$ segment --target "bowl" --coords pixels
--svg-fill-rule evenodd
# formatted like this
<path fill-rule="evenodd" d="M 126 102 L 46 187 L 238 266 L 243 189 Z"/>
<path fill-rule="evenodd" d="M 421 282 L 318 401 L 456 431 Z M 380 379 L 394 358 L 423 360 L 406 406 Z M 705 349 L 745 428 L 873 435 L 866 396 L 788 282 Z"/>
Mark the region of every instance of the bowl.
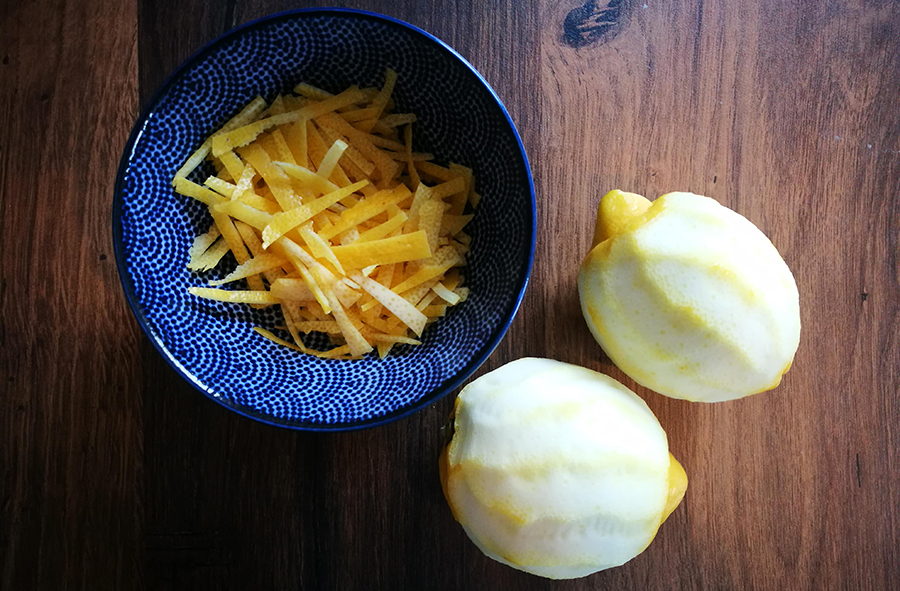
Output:
<path fill-rule="evenodd" d="M 113 225 L 116 260 L 127 299 L 144 332 L 169 364 L 203 394 L 233 411 L 273 425 L 311 431 L 353 430 L 388 423 L 429 405 L 461 385 L 488 357 L 505 333 L 521 302 L 533 261 L 536 227 L 534 187 L 527 157 L 517 131 L 501 101 L 474 68 L 446 44 L 414 26 L 383 15 L 348 9 L 311 9 L 281 13 L 246 24 L 211 42 L 181 65 L 161 87 L 135 125 L 124 151 L 115 187 Z M 230 253 L 222 271 L 202 276 L 187 270 L 187 252 L 195 236 L 207 230 L 211 220 L 204 206 L 172 191 L 171 178 L 187 157 L 215 130 L 259 94 L 271 101 L 279 92 L 287 93 L 301 80 L 335 93 L 353 85 L 380 86 L 388 66 L 400 75 L 393 95 L 398 111 L 417 113 L 415 150 L 433 152 L 438 163 L 458 162 L 473 169 L 482 199 L 466 232 L 473 236 L 465 274 L 470 298 L 424 331 L 421 346 L 399 346 L 383 361 L 373 354 L 356 361 L 318 359 L 267 341 L 251 330 L 254 325 L 272 329 L 283 321 L 275 310 L 201 300 L 187 293 L 190 286 L 202 286 L 235 268 Z M 200 183 L 211 170 L 206 163 L 189 178 Z"/>

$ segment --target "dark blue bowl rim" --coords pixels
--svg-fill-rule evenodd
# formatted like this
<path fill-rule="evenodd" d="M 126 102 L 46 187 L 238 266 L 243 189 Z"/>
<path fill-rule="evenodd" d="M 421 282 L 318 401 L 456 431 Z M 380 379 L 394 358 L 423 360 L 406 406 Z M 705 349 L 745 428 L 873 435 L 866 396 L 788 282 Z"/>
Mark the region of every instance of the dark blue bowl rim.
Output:
<path fill-rule="evenodd" d="M 489 358 L 507 332 L 521 305 L 532 271 L 535 253 L 537 222 L 536 196 L 531 168 L 521 137 L 510 115 L 495 91 L 472 65 L 450 46 L 433 35 L 407 22 L 379 13 L 357 9 L 328 7 L 290 10 L 272 14 L 231 29 L 208 43 L 188 58 L 171 74 L 154 94 L 133 127 L 123 152 L 115 181 L 112 214 L 114 251 L 118 272 L 129 306 L 152 345 L 173 370 L 208 398 L 231 411 L 246 417 L 272 426 L 310 432 L 346 432 L 381 426 L 406 417 L 438 401 L 461 385 Z M 253 412 L 230 404 L 201 387 L 186 368 L 177 363 L 154 333 L 136 297 L 132 280 L 126 264 L 123 240 L 122 211 L 125 176 L 136 141 L 148 118 L 159 102 L 171 89 L 180 76 L 200 59 L 226 41 L 248 30 L 293 17 L 298 15 L 311 16 L 332 15 L 371 19 L 412 31 L 449 52 L 467 68 L 490 94 L 506 119 L 517 143 L 527 173 L 531 200 L 532 230 L 529 255 L 524 280 L 508 317 L 496 331 L 481 355 L 473 360 L 451 381 L 410 406 L 375 418 L 351 423 L 319 424 L 272 420 L 269 415 Z"/>

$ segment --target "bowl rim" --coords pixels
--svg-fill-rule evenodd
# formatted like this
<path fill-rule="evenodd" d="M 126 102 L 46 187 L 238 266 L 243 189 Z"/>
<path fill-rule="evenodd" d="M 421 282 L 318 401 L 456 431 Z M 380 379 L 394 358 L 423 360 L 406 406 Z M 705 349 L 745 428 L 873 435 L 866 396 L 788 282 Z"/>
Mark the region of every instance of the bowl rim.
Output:
<path fill-rule="evenodd" d="M 145 335 L 156 350 L 172 369 L 207 398 L 228 410 L 248 418 L 271 426 L 298 431 L 315 432 L 349 432 L 381 426 L 403 419 L 440 400 L 463 384 L 491 355 L 504 337 L 518 312 L 531 277 L 536 249 L 537 217 L 536 195 L 532 171 L 520 134 L 502 101 L 484 77 L 462 56 L 448 44 L 419 27 L 390 16 L 368 10 L 334 7 L 319 7 L 282 11 L 253 20 L 231 29 L 214 38 L 188 57 L 166 78 L 143 108 L 133 127 L 123 150 L 114 185 L 112 209 L 112 228 L 114 253 L 119 277 L 128 305 Z M 427 396 L 405 408 L 366 420 L 349 423 L 321 424 L 279 421 L 264 413 L 256 413 L 230 404 L 198 382 L 195 376 L 177 360 L 154 333 L 144 312 L 139 304 L 128 268 L 123 241 L 122 208 L 126 172 L 137 142 L 151 115 L 163 97 L 167 95 L 182 74 L 221 44 L 250 30 L 297 16 L 344 16 L 374 20 L 410 31 L 450 53 L 464 66 L 489 93 L 505 118 L 516 141 L 527 174 L 531 205 L 531 233 L 528 260 L 523 281 L 508 317 L 495 331 L 481 355 L 473 359 L 448 383 L 433 390 Z"/>

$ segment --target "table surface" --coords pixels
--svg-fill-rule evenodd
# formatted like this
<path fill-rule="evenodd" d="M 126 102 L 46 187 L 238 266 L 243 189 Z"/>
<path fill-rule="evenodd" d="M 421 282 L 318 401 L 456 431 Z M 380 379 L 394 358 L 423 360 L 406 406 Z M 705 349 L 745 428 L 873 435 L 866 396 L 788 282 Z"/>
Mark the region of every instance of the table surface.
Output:
<path fill-rule="evenodd" d="M 687 497 L 646 552 L 624 566 L 576 581 L 554 582 L 527 575 L 485 559 L 450 516 L 438 484 L 439 429 L 452 406 L 453 396 L 395 424 L 357 433 L 324 435 L 290 432 L 243 419 L 201 396 L 171 370 L 140 331 L 125 302 L 112 255 L 110 209 L 117 162 L 137 113 L 170 71 L 203 44 L 237 24 L 300 5 L 282 1 L 137 0 L 0 2 L 0 589 L 639 589 L 900 589 L 900 339 L 897 235 L 900 216 L 900 7 L 891 1 L 713 0 L 540 0 L 535 2 L 369 1 L 355 5 L 410 21 L 451 44 L 485 76 L 512 113 L 533 164 L 539 213 L 537 255 L 529 291 L 508 335 L 481 372 L 526 355 L 550 357 L 601 370 L 635 387 L 602 353 L 581 319 L 574 282 L 578 265 L 591 240 L 593 216 L 600 194 L 617 187 L 651 196 L 681 189 L 709 195 L 745 215 L 771 237 L 794 272 L 800 289 L 803 335 L 793 368 L 776 391 L 734 402 L 707 405 L 671 400 L 636 386 L 668 432 L 671 448 L 691 476 Z"/>

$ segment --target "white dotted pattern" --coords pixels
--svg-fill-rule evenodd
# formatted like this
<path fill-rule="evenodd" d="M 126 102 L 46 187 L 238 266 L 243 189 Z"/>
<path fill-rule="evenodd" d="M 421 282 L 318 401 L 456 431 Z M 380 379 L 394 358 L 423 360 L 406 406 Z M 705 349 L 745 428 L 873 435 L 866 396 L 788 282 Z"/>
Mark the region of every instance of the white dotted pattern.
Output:
<path fill-rule="evenodd" d="M 139 126 L 144 128 L 126 148 L 116 193 L 116 251 L 126 291 L 150 338 L 208 394 L 233 409 L 267 422 L 301 429 L 354 428 L 383 422 L 444 395 L 477 368 L 506 330 L 527 281 L 533 249 L 534 204 L 530 174 L 514 129 L 493 94 L 467 66 L 437 42 L 407 26 L 362 13 L 304 11 L 272 17 L 226 35 L 190 61 L 167 85 Z M 278 311 L 202 300 L 188 294 L 188 288 L 223 276 L 236 266 L 230 253 L 218 269 L 200 275 L 187 271 L 187 251 L 194 237 L 208 229 L 211 221 L 204 206 L 172 191 L 170 181 L 176 170 L 206 137 L 258 94 L 269 100 L 302 80 L 336 93 L 351 85 L 380 86 L 386 66 L 400 74 L 394 96 L 400 112 L 416 112 L 416 150 L 433 152 L 441 163 L 455 162 L 472 167 L 483 199 L 468 230 L 473 239 L 465 273 L 471 296 L 424 332 L 421 347 L 397 346 L 385 361 L 371 355 L 360 361 L 321 360 L 272 344 L 251 330 L 255 325 L 273 329 L 283 322 Z M 191 178 L 200 183 L 212 170 L 205 164 Z M 307 344 L 323 347 L 328 341 L 323 337 Z"/>

